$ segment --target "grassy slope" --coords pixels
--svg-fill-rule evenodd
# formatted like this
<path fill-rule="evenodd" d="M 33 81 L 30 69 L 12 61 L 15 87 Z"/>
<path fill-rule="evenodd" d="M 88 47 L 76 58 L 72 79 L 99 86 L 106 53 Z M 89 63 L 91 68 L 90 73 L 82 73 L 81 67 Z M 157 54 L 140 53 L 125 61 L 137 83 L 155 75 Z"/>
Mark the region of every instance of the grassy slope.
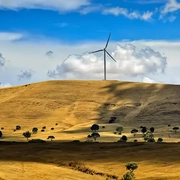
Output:
<path fill-rule="evenodd" d="M 125 128 L 123 133 L 129 137 L 129 141 L 133 141 L 133 136 L 129 133 L 132 128 L 137 128 L 141 125 L 149 127 L 154 125 L 156 138 L 163 137 L 165 141 L 179 141 L 180 133 L 175 134 L 170 130 L 174 126 L 179 126 L 180 106 L 180 86 L 170 85 L 135 83 L 115 81 L 50 81 L 23 86 L 0 89 L 0 126 L 4 127 L 3 133 L 5 137 L 1 140 L 7 140 L 26 141 L 21 132 L 32 129 L 32 127 L 38 127 L 39 129 L 43 126 L 47 127 L 46 132 L 39 132 L 31 138 L 38 138 L 47 139 L 47 135 L 54 135 L 57 140 L 71 140 L 75 139 L 86 140 L 86 136 L 90 133 L 89 128 L 93 123 L 97 123 L 101 125 L 106 125 L 105 129 L 100 129 L 101 138 L 98 141 L 109 141 L 113 142 L 119 140 L 119 135 L 112 134 L 118 125 L 123 125 Z M 106 156 L 101 157 L 102 149 L 100 149 L 95 152 L 90 151 L 90 155 L 79 160 L 97 171 L 114 174 L 119 176 L 125 172 L 124 165 L 126 162 L 134 160 L 138 162 L 141 168 L 137 172 L 138 179 L 143 178 L 147 179 L 151 177 L 164 177 L 164 179 L 171 179 L 180 176 L 178 166 L 180 160 L 178 154 L 179 145 L 172 146 L 170 144 L 165 147 L 160 147 L 156 145 L 152 145 L 152 150 L 148 149 L 151 147 L 145 147 L 134 153 L 134 147 L 129 148 L 129 154 L 124 156 L 128 149 L 122 147 L 118 149 L 115 147 L 111 149 L 113 145 L 109 145 L 105 150 Z M 61 167 L 61 174 L 57 167 L 49 164 L 51 159 L 50 153 L 53 153 L 53 157 L 54 161 L 59 161 L 68 156 L 66 161 L 77 160 L 85 156 L 76 152 L 77 144 L 70 148 L 74 150 L 68 155 L 67 150 L 59 152 L 59 148 L 51 151 L 41 149 L 42 153 L 29 155 L 27 159 L 22 158 L 24 152 L 26 157 L 30 150 L 20 150 L 18 145 L 14 151 L 14 157 L 9 156 L 11 148 L 9 145 L 0 147 L 6 152 L 1 157 L 1 167 L 6 167 L 10 171 L 19 169 L 19 173 L 15 175 L 4 173 L 0 173 L 0 178 L 8 179 L 19 179 L 21 174 L 23 179 L 26 175 L 30 178 L 34 178 L 32 172 L 37 170 L 39 166 L 44 167 L 44 173 L 49 167 L 54 173 L 51 179 L 57 179 L 57 175 L 69 180 L 72 173 L 68 168 Z M 112 115 L 117 117 L 117 123 L 110 125 L 107 123 Z M 85 177 L 84 173 L 76 172 L 74 179 L 80 179 L 79 176 Z M 12 132 L 16 125 L 21 125 L 23 130 Z M 52 173 L 48 172 L 46 177 L 40 176 L 36 179 L 48 179 Z M 37 155 L 41 160 L 37 161 L 45 164 L 45 158 L 48 164 L 44 165 L 36 163 Z M 26 168 L 22 174 L 22 162 L 26 163 Z M 88 151 L 87 147 L 81 149 L 83 154 Z M 167 157 L 170 152 L 178 152 L 171 155 L 174 157 Z M 137 139 L 142 140 L 141 135 L 137 134 Z M 92 179 L 91 175 L 87 175 L 85 179 Z M 100 160 L 92 160 L 93 157 L 100 158 Z M 49 130 L 52 126 L 56 129 L 53 131 Z M 32 161 L 31 165 L 27 165 L 28 161 Z M 159 159 L 160 155 L 167 158 Z M 166 126 L 171 123 L 170 129 Z M 171 138 L 168 138 L 168 134 L 171 134 Z M 22 154 L 16 156 L 16 152 Z M 171 168 L 171 172 L 168 172 L 169 168 Z M 143 169 L 145 164 L 147 168 Z M 99 175 L 97 178 L 102 179 Z M 58 122 L 58 126 L 54 125 Z M 107 157 L 114 157 L 112 159 Z"/>

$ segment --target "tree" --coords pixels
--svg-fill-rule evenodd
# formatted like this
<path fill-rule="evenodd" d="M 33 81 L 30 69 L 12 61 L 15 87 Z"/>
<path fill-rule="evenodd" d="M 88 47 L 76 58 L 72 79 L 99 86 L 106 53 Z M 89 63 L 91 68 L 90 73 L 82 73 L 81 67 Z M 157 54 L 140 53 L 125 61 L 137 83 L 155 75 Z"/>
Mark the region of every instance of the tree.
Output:
<path fill-rule="evenodd" d="M 145 141 L 150 142 L 155 142 L 154 137 L 154 136 L 151 132 L 148 132 L 144 133 L 142 137 L 143 137 Z"/>
<path fill-rule="evenodd" d="M 176 134 L 177 130 L 179 130 L 179 127 L 174 127 L 173 129 Z"/>
<path fill-rule="evenodd" d="M 122 180 L 135 180 L 136 179 L 133 171 L 138 168 L 138 165 L 135 163 L 129 163 L 125 165 L 127 171 L 128 170 L 130 171 L 123 175 L 123 176 Z"/>
<path fill-rule="evenodd" d="M 147 132 L 147 128 L 146 127 L 142 127 L 141 131 L 144 135 L 145 132 Z"/>
<path fill-rule="evenodd" d="M 28 138 L 32 137 L 31 136 L 31 132 L 27 131 L 23 133 L 23 136 L 27 138 L 28 141 Z"/>
<path fill-rule="evenodd" d="M 21 130 L 21 126 L 17 125 L 16 128 L 16 130 Z"/>
<path fill-rule="evenodd" d="M 48 139 L 52 139 L 50 140 L 53 141 L 51 140 L 56 138 L 53 136 L 48 136 L 47 140 Z"/>
<path fill-rule="evenodd" d="M 157 142 L 163 142 L 163 138 L 158 138 Z"/>
<path fill-rule="evenodd" d="M 36 134 L 38 132 L 38 128 L 36 127 L 35 126 L 32 130 L 33 134 Z"/>
<path fill-rule="evenodd" d="M 123 128 L 124 127 L 120 126 L 116 128 L 116 131 L 120 134 L 122 134 Z"/>
<path fill-rule="evenodd" d="M 151 133 L 154 133 L 154 129 L 155 131 L 154 127 L 151 127 L 150 130 Z"/>
<path fill-rule="evenodd" d="M 0 133 L 0 139 L 3 135 L 2 131 L 1 130 Z"/>
<path fill-rule="evenodd" d="M 132 128 L 131 133 L 134 134 L 134 138 L 135 136 L 138 131 L 137 129 L 133 129 Z"/>
<path fill-rule="evenodd" d="M 95 124 L 93 124 L 90 129 L 95 132 L 99 130 L 99 125 Z"/>
<path fill-rule="evenodd" d="M 120 142 L 126 142 L 127 140 L 127 136 L 124 135 L 120 138 Z"/>
<path fill-rule="evenodd" d="M 96 139 L 100 137 L 100 134 L 96 132 L 93 132 L 91 135 L 94 140 L 96 141 Z"/>

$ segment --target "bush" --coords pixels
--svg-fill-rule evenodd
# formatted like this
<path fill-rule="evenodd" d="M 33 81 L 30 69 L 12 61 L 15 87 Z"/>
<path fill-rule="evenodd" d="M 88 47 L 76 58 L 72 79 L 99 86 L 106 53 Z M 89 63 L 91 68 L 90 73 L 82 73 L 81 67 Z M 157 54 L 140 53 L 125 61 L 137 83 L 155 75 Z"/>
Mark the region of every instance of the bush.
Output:
<path fill-rule="evenodd" d="M 96 139 L 100 137 L 100 134 L 96 132 L 93 132 L 91 135 L 94 140 L 96 141 Z"/>
<path fill-rule="evenodd" d="M 46 130 L 42 129 L 41 132 L 44 132 Z"/>
<path fill-rule="evenodd" d="M 169 123 L 168 127 L 172 126 L 170 125 Z"/>
<path fill-rule="evenodd" d="M 4 130 L 4 127 L 2 127 L 1 130 Z"/>
<path fill-rule="evenodd" d="M 144 135 L 145 132 L 147 132 L 147 128 L 146 127 L 142 127 L 141 131 Z"/>
<path fill-rule="evenodd" d="M 46 129 L 46 126 L 43 126 L 42 129 Z"/>
<path fill-rule="evenodd" d="M 48 139 L 52 139 L 50 140 L 53 141 L 51 140 L 56 138 L 53 136 L 48 136 L 47 140 Z"/>
<path fill-rule="evenodd" d="M 27 131 L 23 133 L 23 136 L 27 138 L 27 141 L 30 136 L 31 138 L 31 133 L 28 131 Z"/>
<path fill-rule="evenodd" d="M 103 130 L 105 127 L 106 126 L 102 126 Z"/>
<path fill-rule="evenodd" d="M 116 128 L 116 130 L 120 135 L 122 133 L 123 129 L 123 128 L 124 127 L 120 126 Z"/>
<path fill-rule="evenodd" d="M 17 129 L 12 130 L 15 132 L 16 130 Z"/>
<path fill-rule="evenodd" d="M 134 134 L 134 138 L 135 136 L 138 131 L 137 129 L 133 129 L 132 128 L 131 133 Z"/>
<path fill-rule="evenodd" d="M 0 133 L 0 139 L 3 135 L 2 131 L 1 130 Z"/>
<path fill-rule="evenodd" d="M 51 130 L 54 130 L 54 128 L 51 128 Z"/>
<path fill-rule="evenodd" d="M 32 130 L 32 131 L 35 135 L 38 131 L 38 128 L 36 127 L 35 126 Z"/>
<path fill-rule="evenodd" d="M 130 171 L 123 175 L 123 176 L 122 180 L 135 180 L 136 179 L 134 174 L 133 171 L 138 168 L 138 165 L 135 163 L 129 163 L 125 165 L 127 171 L 128 170 Z"/>
<path fill-rule="evenodd" d="M 157 142 L 163 142 L 163 138 L 158 138 Z"/>
<path fill-rule="evenodd" d="M 136 180 L 135 177 L 134 173 L 132 172 L 126 172 L 128 173 L 124 174 L 122 180 Z"/>
<path fill-rule="evenodd" d="M 155 131 L 154 127 L 151 127 L 150 130 L 151 133 L 154 133 L 154 129 Z"/>
<path fill-rule="evenodd" d="M 95 132 L 99 130 L 99 125 L 95 124 L 93 124 L 90 129 L 93 131 L 95 131 Z"/>
<path fill-rule="evenodd" d="M 138 142 L 139 141 L 135 139 L 134 142 Z"/>
<path fill-rule="evenodd" d="M 41 139 L 31 139 L 33 140 L 29 140 L 28 143 L 45 143 L 47 142 Z"/>
<path fill-rule="evenodd" d="M 177 130 L 179 130 L 179 127 L 174 127 L 173 129 L 175 132 L 176 134 Z"/>
<path fill-rule="evenodd" d="M 54 124 L 57 126 L 58 124 L 59 123 Z"/>
<path fill-rule="evenodd" d="M 123 135 L 120 139 L 121 142 L 126 142 L 127 140 L 127 136 Z"/>
<path fill-rule="evenodd" d="M 21 130 L 21 126 L 17 125 L 16 128 L 16 130 Z"/>

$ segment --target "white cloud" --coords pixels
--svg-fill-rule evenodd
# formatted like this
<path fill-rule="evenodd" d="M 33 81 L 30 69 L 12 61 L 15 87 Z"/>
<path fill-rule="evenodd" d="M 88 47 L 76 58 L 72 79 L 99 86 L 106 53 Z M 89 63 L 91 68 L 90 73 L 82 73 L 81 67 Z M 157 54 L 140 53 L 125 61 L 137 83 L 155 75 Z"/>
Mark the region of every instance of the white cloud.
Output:
<path fill-rule="evenodd" d="M 111 77 L 118 78 L 125 75 L 130 76 L 136 76 L 149 74 L 161 72 L 164 72 L 166 65 L 166 57 L 163 57 L 160 53 L 155 51 L 149 47 L 142 49 L 138 52 L 136 49 L 136 47 L 131 44 L 127 44 L 123 45 L 117 45 L 115 50 L 112 52 L 112 56 L 116 59 L 117 63 L 112 62 L 111 59 L 107 61 L 107 72 Z M 62 64 L 57 66 L 55 70 L 47 72 L 50 77 L 68 77 L 83 78 L 88 79 L 93 78 L 98 78 L 102 77 L 103 63 L 103 56 L 98 56 L 94 54 L 86 54 L 82 55 L 73 55 L 66 59 Z M 83 77 L 82 76 L 83 73 Z"/>
<path fill-rule="evenodd" d="M 139 19 L 147 21 L 152 19 L 153 12 L 147 11 L 147 12 L 131 11 L 131 12 L 126 8 L 115 7 L 111 8 L 108 8 L 103 11 L 103 14 L 108 15 L 106 14 L 111 14 L 116 16 L 121 15 L 126 17 L 130 19 Z"/>
<path fill-rule="evenodd" d="M 69 11 L 76 10 L 83 6 L 91 4 L 89 2 L 89 0 L 0 0 L 0 9 L 9 9 L 14 10 L 26 8 L 29 9 L 45 9 L 49 10 L 64 11 Z"/>
<path fill-rule="evenodd" d="M 6 32 L 0 32 L 0 41 L 12 41 L 19 40 L 24 37 L 24 35 L 20 33 L 16 33 Z"/>
<path fill-rule="evenodd" d="M 101 53 L 97 54 L 88 54 L 87 52 L 105 47 L 103 42 L 89 42 L 77 44 L 68 44 L 56 42 L 49 40 L 43 41 L 22 41 L 16 42 L 6 41 L 4 42 L 0 41 L 0 51 L 5 59 L 11 60 L 9 61 L 6 60 L 4 66 L 0 66 L 0 82 L 4 84 L 8 83 L 12 85 L 23 84 L 57 78 L 58 79 L 103 79 L 103 57 Z M 180 42 L 160 41 L 151 41 L 141 40 L 143 41 L 121 42 L 109 42 L 108 51 L 119 61 L 116 63 L 108 57 L 107 60 L 107 79 L 112 79 L 134 81 L 143 81 L 143 77 L 149 77 L 157 82 L 166 83 L 180 84 L 180 79 L 179 81 L 180 73 L 179 71 L 180 65 L 179 59 L 180 55 Z M 19 81 L 18 75 L 22 75 L 26 70 L 28 73 L 30 69 L 33 75 L 29 78 L 24 78 Z M 56 76 L 48 77 L 47 72 L 53 69 Z M 49 57 L 45 53 L 51 50 L 53 52 L 53 56 Z M 63 64 L 63 68 L 60 66 L 66 57 L 67 59 Z M 80 54 L 78 55 L 72 55 L 67 58 L 68 54 Z M 167 57 L 167 67 L 165 63 L 165 57 Z M 165 68 L 165 73 L 161 73 Z M 147 45 L 151 48 L 146 48 Z"/>
<path fill-rule="evenodd" d="M 143 78 L 142 82 L 147 83 L 157 83 L 157 82 L 148 77 L 143 77 Z"/>
<path fill-rule="evenodd" d="M 4 88 L 12 86 L 8 83 L 4 84 L 3 84 L 0 83 L 0 88 Z"/>
<path fill-rule="evenodd" d="M 163 8 L 161 12 L 163 14 L 164 14 L 176 11 L 180 10 L 180 3 L 179 3 L 175 0 L 168 0 L 168 1 Z"/>

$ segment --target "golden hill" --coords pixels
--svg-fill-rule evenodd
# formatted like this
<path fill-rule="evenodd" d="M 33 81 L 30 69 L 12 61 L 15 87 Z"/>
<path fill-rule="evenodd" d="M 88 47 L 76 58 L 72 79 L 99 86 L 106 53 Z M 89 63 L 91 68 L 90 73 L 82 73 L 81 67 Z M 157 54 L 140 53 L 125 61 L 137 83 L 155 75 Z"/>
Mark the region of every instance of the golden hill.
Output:
<path fill-rule="evenodd" d="M 102 133 L 102 140 L 112 141 L 107 137 L 115 137 L 115 141 L 118 137 L 113 134 L 116 127 L 120 124 L 126 127 L 124 132 L 128 134 L 131 128 L 137 128 L 142 125 L 147 127 L 152 126 L 158 129 L 160 134 L 162 130 L 167 131 L 167 125 L 171 123 L 171 128 L 178 125 L 180 114 L 180 86 L 174 85 L 153 84 L 115 81 L 67 81 L 63 80 L 61 81 L 50 81 L 8 88 L 0 89 L 0 112 L 1 126 L 5 128 L 4 132 L 9 139 L 20 135 L 19 140 L 24 140 L 21 133 L 26 130 L 30 130 L 34 127 L 42 128 L 41 127 L 46 125 L 47 129 L 45 133 L 41 133 L 41 137 L 46 139 L 48 135 L 52 134 L 51 127 L 56 128 L 53 132 L 59 140 L 64 139 L 80 138 L 81 139 L 85 138 L 88 133 L 90 126 L 94 123 L 96 123 L 108 126 Z M 13 130 L 17 124 L 23 126 L 22 131 L 13 133 Z M 116 123 L 110 125 L 108 122 L 111 116 L 117 117 Z M 61 137 L 57 137 L 57 133 L 61 133 Z M 57 127 L 55 127 L 55 123 L 59 123 Z"/>
<path fill-rule="evenodd" d="M 62 180 L 79 180 L 83 179 L 90 180 L 105 180 L 110 175 L 118 176 L 120 180 L 122 176 L 126 171 L 124 165 L 128 162 L 137 162 L 139 166 L 135 173 L 138 180 L 180 180 L 180 175 L 179 166 L 180 160 L 179 156 L 180 152 L 179 143 L 131 143 L 136 139 L 143 142 L 142 133 L 137 133 L 136 138 L 129 132 L 134 128 L 140 130 L 139 126 L 155 127 L 155 139 L 162 137 L 165 142 L 178 142 L 180 137 L 180 132 L 174 133 L 171 127 L 179 126 L 180 108 L 180 86 L 170 85 L 138 83 L 114 81 L 50 81 L 14 87 L 0 89 L 0 128 L 4 126 L 3 133 L 3 138 L 0 140 L 0 179 L 4 180 L 27 179 L 33 179 L 38 180 L 43 179 Z M 39 127 L 38 134 L 32 134 L 31 139 L 38 138 L 46 140 L 49 135 L 55 136 L 55 140 L 51 142 L 36 144 L 15 142 L 13 143 L 1 142 L 2 141 L 27 141 L 21 134 L 25 131 L 31 131 L 33 127 Z M 104 143 L 62 143 L 63 140 L 77 140 L 86 141 L 87 134 L 91 133 L 90 128 L 93 123 L 98 123 L 100 126 L 99 132 L 101 136 L 98 141 Z M 123 135 L 127 135 L 129 143 L 108 143 L 103 141 L 116 142 L 122 136 L 114 133 L 116 127 L 122 125 L 124 128 Z M 110 124 L 108 122 L 112 116 L 117 117 L 116 123 Z M 20 125 L 22 129 L 14 133 L 15 125 Z M 43 126 L 47 126 L 45 132 L 40 131 Z M 88 173 L 83 173 L 81 169 L 88 169 Z M 92 171 L 94 175 L 88 174 Z M 69 165 L 73 162 L 73 167 Z M 54 130 L 50 130 L 53 126 Z"/>

